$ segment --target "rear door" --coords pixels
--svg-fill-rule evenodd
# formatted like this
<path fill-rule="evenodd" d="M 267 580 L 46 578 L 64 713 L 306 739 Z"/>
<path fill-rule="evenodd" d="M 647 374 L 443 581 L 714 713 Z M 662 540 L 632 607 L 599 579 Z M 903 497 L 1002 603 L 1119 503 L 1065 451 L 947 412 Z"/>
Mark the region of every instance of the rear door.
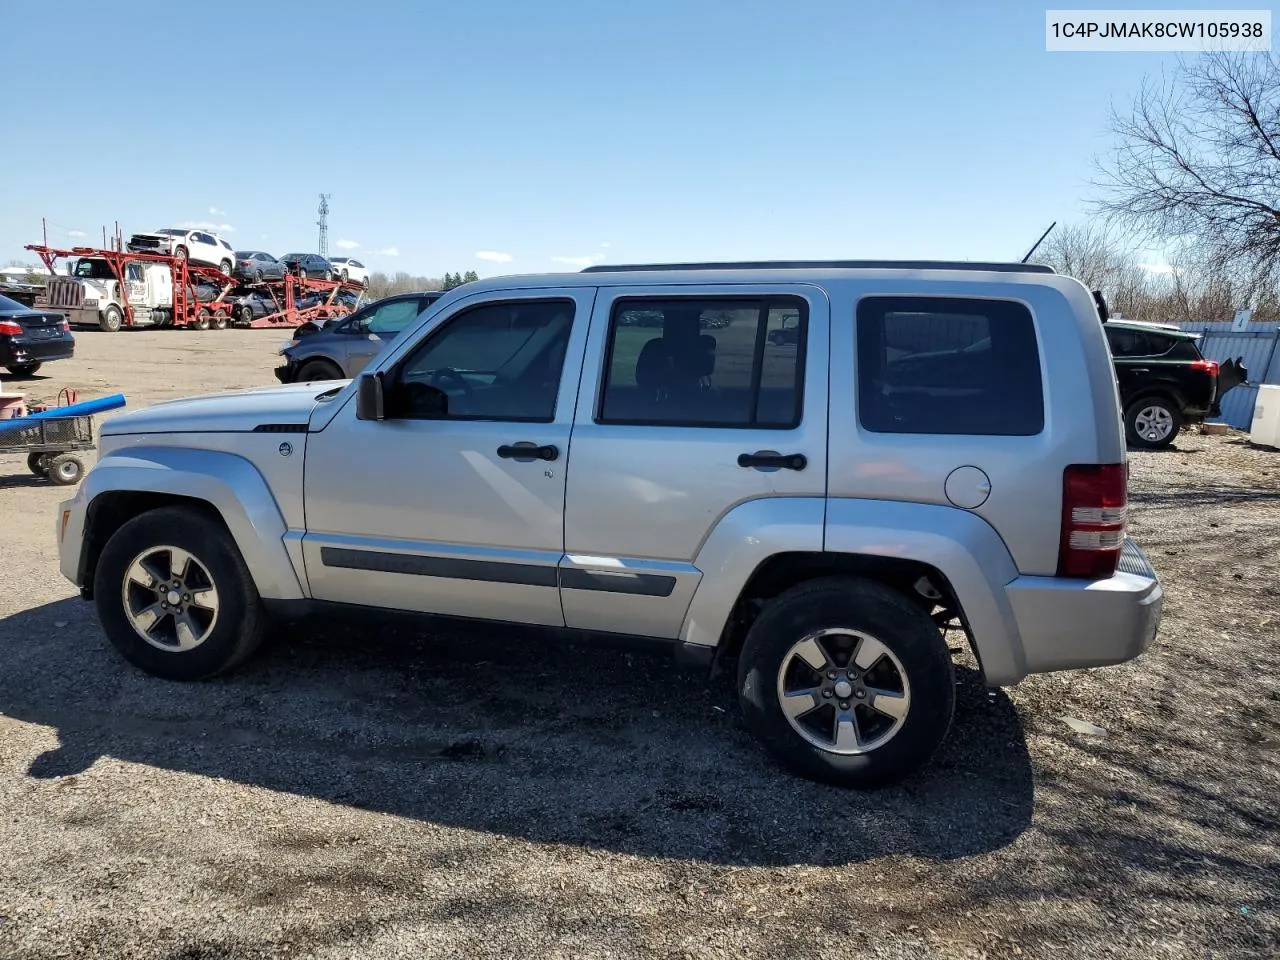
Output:
<path fill-rule="evenodd" d="M 824 496 L 826 484 L 826 424 L 828 303 L 821 289 L 799 284 L 709 286 L 631 287 L 602 288 L 596 298 L 575 421 L 565 503 L 565 557 L 561 566 L 561 598 L 568 627 L 627 632 L 653 637 L 676 638 L 700 574 L 693 561 L 716 523 L 739 504 L 765 497 Z M 792 327 L 800 332 L 794 341 L 776 334 Z"/>

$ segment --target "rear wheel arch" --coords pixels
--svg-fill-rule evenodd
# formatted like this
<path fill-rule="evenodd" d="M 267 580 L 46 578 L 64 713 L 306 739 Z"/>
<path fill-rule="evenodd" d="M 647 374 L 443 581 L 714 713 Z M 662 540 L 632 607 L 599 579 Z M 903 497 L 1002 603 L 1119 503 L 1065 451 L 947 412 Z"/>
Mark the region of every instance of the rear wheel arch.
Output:
<path fill-rule="evenodd" d="M 766 603 L 789 590 L 808 582 L 833 577 L 855 577 L 880 583 L 904 595 L 930 613 L 940 625 L 957 617 L 967 637 L 970 631 L 961 604 L 950 581 L 940 569 L 922 561 L 868 554 L 815 551 L 788 551 L 770 555 L 758 565 L 739 593 L 716 649 L 715 663 L 737 656 L 749 630 Z M 976 658 L 978 653 L 976 645 L 969 641 Z"/>

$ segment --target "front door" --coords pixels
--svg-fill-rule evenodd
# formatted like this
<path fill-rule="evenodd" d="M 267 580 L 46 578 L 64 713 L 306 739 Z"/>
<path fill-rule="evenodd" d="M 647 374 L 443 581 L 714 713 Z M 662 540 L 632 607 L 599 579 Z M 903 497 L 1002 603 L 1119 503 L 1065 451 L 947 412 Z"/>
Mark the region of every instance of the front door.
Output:
<path fill-rule="evenodd" d="M 684 287 L 601 288 L 597 296 L 577 410 L 566 500 L 566 557 L 561 571 L 562 600 L 567 626 L 667 638 L 677 637 L 701 573 L 695 563 L 699 550 L 717 524 L 738 506 L 760 498 L 824 496 L 826 487 L 827 299 L 811 286 L 779 284 L 701 288 L 695 297 Z"/>
<path fill-rule="evenodd" d="M 323 428 L 309 436 L 306 449 L 304 558 L 312 595 L 317 599 L 414 611 L 562 626 L 557 567 L 563 553 L 563 512 L 570 431 L 594 289 L 571 288 L 530 293 L 476 294 L 401 339 L 376 363 L 385 383 L 386 420 L 357 420 L 354 390 L 346 393 L 342 408 Z"/>

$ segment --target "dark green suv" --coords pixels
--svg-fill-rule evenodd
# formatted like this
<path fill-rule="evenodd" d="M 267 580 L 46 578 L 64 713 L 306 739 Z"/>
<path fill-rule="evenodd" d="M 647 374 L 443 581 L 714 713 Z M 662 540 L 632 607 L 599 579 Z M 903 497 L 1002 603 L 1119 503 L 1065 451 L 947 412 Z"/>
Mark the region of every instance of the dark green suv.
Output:
<path fill-rule="evenodd" d="M 1166 447 L 1173 442 L 1182 426 L 1220 415 L 1220 401 L 1227 392 L 1247 379 L 1247 371 L 1238 360 L 1222 364 L 1205 358 L 1196 343 L 1200 335 L 1186 332 L 1172 326 L 1111 319 L 1105 326 L 1118 381 L 1127 439 L 1134 446 L 1153 449 Z"/>

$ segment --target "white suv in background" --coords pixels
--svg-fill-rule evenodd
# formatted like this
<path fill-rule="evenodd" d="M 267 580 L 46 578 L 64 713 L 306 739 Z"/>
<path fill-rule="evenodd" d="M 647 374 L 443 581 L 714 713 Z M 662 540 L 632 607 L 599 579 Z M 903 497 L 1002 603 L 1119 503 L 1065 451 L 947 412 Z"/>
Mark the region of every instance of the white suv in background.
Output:
<path fill-rule="evenodd" d="M 151 233 L 138 233 L 131 236 L 126 247 L 131 252 L 160 254 L 187 259 L 191 262 L 216 267 L 229 276 L 236 261 L 235 253 L 229 243 L 218 235 L 195 229 L 163 228 Z"/>
<path fill-rule="evenodd" d="M 328 258 L 333 267 L 337 279 L 347 282 L 358 283 L 367 288 L 369 281 L 369 269 L 353 258 L 339 256 Z"/>

